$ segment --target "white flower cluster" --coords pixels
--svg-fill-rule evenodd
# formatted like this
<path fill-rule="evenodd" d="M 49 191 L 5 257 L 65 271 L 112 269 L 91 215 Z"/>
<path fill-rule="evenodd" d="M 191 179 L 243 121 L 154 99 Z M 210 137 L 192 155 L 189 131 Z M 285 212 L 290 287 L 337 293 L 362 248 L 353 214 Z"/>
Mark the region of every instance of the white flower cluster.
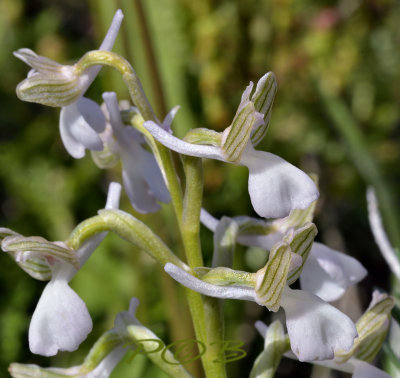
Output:
<path fill-rule="evenodd" d="M 261 218 L 242 216 L 217 220 L 197 203 L 197 213 L 191 214 L 199 225 L 200 221 L 214 233 L 214 251 L 212 267 L 187 265 L 178 259 L 159 238 L 134 217 L 119 210 L 120 184 L 111 184 L 106 207 L 88 223 L 77 228 L 66 242 L 49 242 L 39 237 L 24 237 L 9 229 L 0 229 L 2 248 L 33 278 L 49 281 L 42 294 L 32 318 L 29 331 L 29 345 L 32 352 L 50 357 L 61 351 L 74 351 L 93 328 L 87 306 L 68 284 L 109 230 L 149 252 L 176 281 L 188 288 L 207 297 L 253 301 L 273 312 L 283 308 L 286 318 L 286 332 L 280 323 L 272 323 L 269 327 L 259 322 L 257 326 L 265 340 L 265 349 L 253 365 L 252 376 L 271 376 L 282 356 L 318 363 L 361 376 L 360 370 L 369 377 L 382 377 L 386 374 L 369 364 L 382 344 L 393 302 L 390 296 L 376 294 L 367 312 L 356 324 L 345 314 L 329 303 L 342 297 L 348 287 L 361 281 L 367 273 L 363 266 L 354 258 L 314 241 L 317 229 L 313 222 L 314 210 L 319 194 L 315 181 L 307 174 L 274 154 L 254 149 L 266 134 L 277 86 L 275 75 L 269 72 L 258 81 L 255 89 L 252 81 L 246 88 L 231 124 L 221 133 L 206 129 L 192 129 L 183 140 L 174 137 L 171 125 L 177 108 L 173 109 L 161 123 L 154 117 L 146 99 L 141 98 L 142 89 L 133 72 L 122 58 L 111 52 L 123 17 L 119 10 L 99 50 L 90 52 L 73 66 L 63 66 L 26 49 L 19 50 L 14 54 L 33 68 L 16 90 L 22 100 L 60 107 L 60 135 L 66 149 L 72 157 L 79 159 L 89 150 L 96 165 L 106 170 L 121 161 L 123 187 L 134 209 L 143 213 L 159 211 L 161 202 L 168 203 L 173 196 L 172 185 L 159 146 L 188 156 L 212 159 L 245 166 L 249 169 L 248 190 L 254 210 Z M 141 324 L 134 315 L 137 301 L 132 300 L 130 312 L 117 315 L 115 327 L 100 339 L 82 365 L 67 369 L 43 369 L 33 365 L 11 364 L 10 371 L 14 377 L 56 373 L 60 376 L 107 377 L 126 351 L 126 343 L 130 342 L 137 346 L 141 339 L 159 340 L 155 334 Z M 104 92 L 102 106 L 82 96 L 99 71 L 102 63 L 120 70 L 132 96 L 133 106 L 119 103 L 115 92 Z M 264 249 L 267 263 L 255 273 L 231 269 L 236 244 Z M 158 353 L 151 353 L 152 360 L 173 377 L 190 376 L 181 364 L 167 366 Z M 289 288 L 299 279 L 301 290 Z"/>

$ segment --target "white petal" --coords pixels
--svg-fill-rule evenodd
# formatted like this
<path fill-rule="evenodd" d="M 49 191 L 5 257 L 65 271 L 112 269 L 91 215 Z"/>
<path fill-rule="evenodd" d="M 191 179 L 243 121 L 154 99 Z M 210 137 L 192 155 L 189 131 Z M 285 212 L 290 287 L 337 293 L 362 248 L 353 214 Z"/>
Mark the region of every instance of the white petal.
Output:
<path fill-rule="evenodd" d="M 116 348 L 104 358 L 96 368 L 84 376 L 78 375 L 83 378 L 108 378 L 116 366 L 121 360 L 125 354 L 127 350 L 121 346 Z"/>
<path fill-rule="evenodd" d="M 31 352 L 45 356 L 51 356 L 57 354 L 58 351 L 75 351 L 92 330 L 92 321 L 85 304 L 81 298 L 69 287 L 66 280 L 55 277 L 46 286 L 38 303 L 31 320 L 29 331 L 29 344 Z"/>
<path fill-rule="evenodd" d="M 268 327 L 264 322 L 260 321 L 256 321 L 255 323 L 255 327 L 259 333 L 264 339 L 266 335 L 268 330 Z"/>
<path fill-rule="evenodd" d="M 215 218 L 209 213 L 204 209 L 202 207 L 200 215 L 200 220 L 202 224 L 210 230 L 210 231 L 215 232 L 219 222 L 219 220 Z"/>
<path fill-rule="evenodd" d="M 201 294 L 213 297 L 225 299 L 235 299 L 256 301 L 256 296 L 253 288 L 241 286 L 219 286 L 207 283 L 195 277 L 189 273 L 170 263 L 167 263 L 164 268 L 167 273 L 178 282 L 187 287 Z"/>
<path fill-rule="evenodd" d="M 77 101 L 78 110 L 88 125 L 94 130 L 98 133 L 104 132 L 106 124 L 106 120 L 100 106 L 94 101 L 88 98 L 82 97 Z"/>
<path fill-rule="evenodd" d="M 294 209 L 303 209 L 309 206 L 319 195 L 317 188 L 311 178 L 299 169 L 277 156 L 267 152 L 254 150 L 249 144 L 242 156 L 241 163 L 249 168 L 249 193 L 253 207 L 259 216 L 267 218 L 281 218 L 286 216 Z"/>
<path fill-rule="evenodd" d="M 102 43 L 99 48 L 99 50 L 111 51 L 117 37 L 123 17 L 123 14 L 121 10 L 117 10 L 113 18 L 112 22 Z M 101 68 L 99 64 L 98 66 L 93 66 L 86 70 L 80 81 L 83 88 L 82 96 L 94 80 Z"/>
<path fill-rule="evenodd" d="M 111 182 L 109 186 L 105 208 L 108 209 L 118 209 L 119 205 L 121 190 L 122 189 L 120 184 L 116 182 Z"/>
<path fill-rule="evenodd" d="M 141 162 L 136 159 L 138 156 L 137 148 L 142 148 L 137 144 L 130 152 L 122 151 L 121 155 L 123 167 L 122 175 L 125 192 L 126 192 L 132 205 L 138 212 L 142 213 L 155 212 L 159 210 L 160 206 L 151 192 L 147 183 L 141 166 Z"/>
<path fill-rule="evenodd" d="M 340 298 L 349 286 L 353 285 L 360 281 L 366 276 L 367 272 L 365 268 L 355 259 L 349 256 L 334 250 L 320 243 L 314 242 L 308 258 L 303 268 L 303 271 L 300 277 L 300 281 L 302 289 L 314 294 L 326 301 L 334 301 Z"/>
<path fill-rule="evenodd" d="M 85 148 L 82 143 L 78 142 L 71 132 L 71 125 L 76 122 L 79 117 L 77 110 L 76 103 L 61 108 L 59 125 L 60 135 L 64 146 L 69 154 L 76 159 L 81 158 L 85 156 Z"/>
<path fill-rule="evenodd" d="M 389 266 L 391 270 L 396 276 L 400 281 L 400 262 L 396 252 L 392 246 L 384 229 L 381 217 L 378 206 L 378 202 L 373 188 L 369 187 L 367 191 L 368 213 L 369 221 L 370 225 L 375 241 L 379 248 L 382 254 Z"/>
<path fill-rule="evenodd" d="M 172 150 L 185 155 L 214 159 L 225 161 L 221 151 L 218 147 L 211 146 L 199 145 L 188 143 L 180 139 L 175 137 L 166 131 L 154 122 L 150 121 L 144 122 L 144 126 L 153 136 L 156 139 L 165 146 Z"/>
<path fill-rule="evenodd" d="M 354 367 L 354 372 L 352 376 L 352 378 L 390 378 L 390 375 L 385 372 L 366 362 L 361 360 L 355 359 L 350 359 L 349 363 L 353 365 Z"/>
<path fill-rule="evenodd" d="M 122 22 L 124 16 L 122 10 L 118 9 L 115 14 L 113 18 L 112 22 L 102 43 L 99 48 L 99 50 L 103 50 L 110 51 L 113 47 L 114 44 L 117 36 L 119 32 L 120 26 Z"/>
<path fill-rule="evenodd" d="M 145 150 L 139 145 L 142 160 L 141 169 L 142 173 L 145 179 L 156 199 L 162 202 L 166 203 L 170 202 L 170 195 L 165 183 L 163 175 L 159 166 L 153 154 Z"/>
<path fill-rule="evenodd" d="M 163 129 L 169 132 L 170 132 L 171 128 L 171 125 L 176 114 L 180 107 L 181 106 L 175 106 L 170 110 L 164 119 L 161 126 L 162 126 Z"/>
<path fill-rule="evenodd" d="M 292 350 L 296 355 L 300 361 L 325 360 L 334 358 L 334 351 L 342 349 L 347 351 L 352 347 L 354 339 L 358 336 L 354 323 L 344 314 L 337 309 L 323 301 L 316 296 L 301 290 L 292 290 L 287 287 L 284 292 L 281 299 L 281 306 L 284 308 L 286 316 L 286 322 Z"/>
<path fill-rule="evenodd" d="M 81 98 L 77 102 L 62 108 L 60 115 L 60 121 L 59 125 L 61 138 L 66 149 L 71 156 L 75 158 L 82 158 L 85 154 L 85 147 L 94 150 L 99 151 L 103 149 L 103 144 L 99 136 L 87 122 L 81 113 L 78 106 L 80 102 L 87 103 L 88 99 Z"/>

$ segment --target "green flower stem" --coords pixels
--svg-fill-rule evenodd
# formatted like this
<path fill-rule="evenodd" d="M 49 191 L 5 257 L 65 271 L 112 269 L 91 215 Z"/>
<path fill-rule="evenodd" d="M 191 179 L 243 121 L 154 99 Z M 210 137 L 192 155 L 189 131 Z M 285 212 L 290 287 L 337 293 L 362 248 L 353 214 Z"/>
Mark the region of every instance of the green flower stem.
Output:
<path fill-rule="evenodd" d="M 122 238 L 142 249 L 154 258 L 164 267 L 166 263 L 170 262 L 180 267 L 185 270 L 188 270 L 187 265 L 182 262 L 164 243 L 149 227 L 131 215 L 120 210 L 100 210 L 99 215 L 88 219 L 79 224 L 73 231 L 66 243 L 70 247 L 76 250 L 87 240 L 91 237 L 99 233 L 106 231 L 113 231 Z"/>
<path fill-rule="evenodd" d="M 202 197 L 202 170 L 194 167 L 200 162 L 194 163 L 196 159 L 190 158 L 185 166 L 187 176 L 186 181 L 185 204 L 182 203 L 182 193 L 170 151 L 156 141 L 146 132 L 146 137 L 151 141 L 150 145 L 157 148 L 155 152 L 161 163 L 165 174 L 173 205 L 179 224 L 188 263 L 191 268 L 203 265 L 199 236 L 200 222 L 200 213 Z M 145 95 L 139 79 L 130 63 L 116 53 L 105 51 L 90 51 L 84 55 L 76 65 L 77 74 L 94 65 L 107 65 L 119 71 L 128 87 L 132 101 L 138 108 L 144 120 L 158 121 Z M 207 333 L 203 302 L 200 294 L 186 290 L 189 305 L 195 329 L 196 337 L 207 342 Z M 221 371 L 222 364 L 217 364 L 212 362 L 215 358 L 208 349 L 202 357 L 203 366 L 208 377 L 226 376 Z M 154 257 L 160 262 L 171 262 L 171 254 L 180 264 L 173 263 L 179 266 L 185 265 L 160 241 L 169 252 Z M 124 235 L 118 234 L 129 241 L 129 235 Z M 151 232 L 154 237 L 151 239 L 155 240 L 156 236 Z M 168 256 L 169 260 L 164 257 Z"/>
<path fill-rule="evenodd" d="M 202 255 L 200 241 L 200 214 L 202 202 L 203 188 L 203 181 L 202 160 L 198 158 L 185 156 L 183 160 L 186 182 L 183 206 L 181 229 L 187 260 L 189 265 L 192 270 L 197 267 L 201 267 L 204 265 Z M 189 303 L 195 328 L 196 336 L 208 345 L 205 353 L 202 357 L 202 361 L 207 377 L 226 377 L 225 364 L 213 362 L 220 357 L 223 342 L 222 335 L 221 318 L 219 306 L 214 301 L 210 301 L 194 291 L 187 290 Z"/>

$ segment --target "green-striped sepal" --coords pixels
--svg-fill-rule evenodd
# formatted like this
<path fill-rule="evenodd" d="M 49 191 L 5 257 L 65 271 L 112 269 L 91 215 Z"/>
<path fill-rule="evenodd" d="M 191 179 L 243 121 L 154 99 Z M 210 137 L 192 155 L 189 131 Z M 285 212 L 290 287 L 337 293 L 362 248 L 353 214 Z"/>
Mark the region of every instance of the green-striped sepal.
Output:
<path fill-rule="evenodd" d="M 292 266 L 292 262 L 293 254 L 288 243 L 281 242 L 276 244 L 272 247 L 268 261 L 263 268 L 256 272 L 255 289 L 257 301 L 258 304 L 266 306 L 271 311 L 277 312 L 280 307 L 280 302 L 283 290 L 287 284 L 287 280 L 289 272 Z"/>
<path fill-rule="evenodd" d="M 314 223 L 308 223 L 302 227 L 295 230 L 291 230 L 284 236 L 283 241 L 287 243 L 290 247 L 292 252 L 301 257 L 301 265 L 293 268 L 289 273 L 287 281 L 287 284 L 290 285 L 296 281 L 299 277 L 302 271 L 304 265 L 307 259 L 316 235 L 317 235 L 318 231 Z"/>
<path fill-rule="evenodd" d="M 224 130 L 222 138 L 221 147 L 223 153 L 226 160 L 232 163 L 239 163 L 241 156 L 245 149 L 249 141 L 253 128 L 257 128 L 263 121 L 263 114 L 257 112 L 254 103 L 249 98 L 253 86 L 252 82 L 246 89 L 243 94 L 237 111 L 231 125 Z"/>
<path fill-rule="evenodd" d="M 283 355 L 286 352 L 290 349 L 290 345 L 288 337 L 285 333 L 283 326 L 279 320 L 276 320 L 268 326 L 264 340 L 264 349 L 256 359 L 250 374 L 250 378 L 273 378 Z"/>
<path fill-rule="evenodd" d="M 51 279 L 51 271 L 48 264 L 46 258 L 39 256 L 29 256 L 27 253 L 22 260 L 21 258 L 21 254 L 17 253 L 11 252 L 4 250 L 25 272 L 35 279 L 43 281 L 47 281 Z M 13 236 L 23 236 L 10 229 L 6 228 L 0 228 L 0 241 L 8 237 Z"/>
<path fill-rule="evenodd" d="M 267 131 L 271 116 L 272 107 L 273 103 L 277 90 L 277 84 L 275 74 L 272 72 L 268 72 L 258 81 L 256 89 L 251 99 L 255 106 L 255 110 L 263 115 L 263 122 L 257 125 L 254 125 L 251 134 L 251 141 L 254 146 L 258 144 L 264 137 Z"/>
<path fill-rule="evenodd" d="M 352 347 L 348 352 L 340 351 L 335 353 L 335 360 L 340 363 L 344 363 L 353 356 L 363 361 L 371 362 L 379 351 L 385 338 L 389 325 L 390 314 L 394 304 L 394 299 L 386 294 L 375 291 L 373 294 L 373 298 L 369 307 L 366 311 L 356 323 L 358 337 L 356 338 Z"/>
<path fill-rule="evenodd" d="M 79 269 L 79 260 L 76 251 L 67 247 L 63 242 L 50 242 L 43 238 L 35 236 L 31 237 L 27 237 L 20 235 L 15 236 L 9 236 L 3 239 L 1 246 L 4 251 L 13 254 L 16 262 L 25 264 L 29 261 L 28 265 L 34 267 L 34 262 L 40 262 L 37 268 L 41 271 L 44 269 L 44 265 L 47 261 L 51 262 L 55 260 L 59 260 L 64 261 L 72 265 L 77 269 Z"/>
<path fill-rule="evenodd" d="M 39 103 L 45 105 L 55 107 L 59 107 L 68 105 L 74 102 L 81 96 L 83 88 L 81 82 L 81 78 L 76 69 L 76 65 L 62 65 L 47 58 L 38 55 L 30 49 L 23 48 L 14 52 L 14 55 L 33 68 L 29 73 L 27 78 L 18 84 L 16 91 L 19 98 L 24 101 Z"/>

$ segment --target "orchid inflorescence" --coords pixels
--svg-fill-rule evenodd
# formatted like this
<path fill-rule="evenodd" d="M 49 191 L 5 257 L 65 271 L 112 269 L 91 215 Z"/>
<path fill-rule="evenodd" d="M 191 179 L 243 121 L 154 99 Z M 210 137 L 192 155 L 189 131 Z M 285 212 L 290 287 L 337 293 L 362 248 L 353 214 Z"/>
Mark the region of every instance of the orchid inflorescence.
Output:
<path fill-rule="evenodd" d="M 17 86 L 17 94 L 20 99 L 61 108 L 59 127 L 62 141 L 68 153 L 75 159 L 83 158 L 87 149 L 99 168 L 108 169 L 121 162 L 123 187 L 134 209 L 141 213 L 157 212 L 163 203 L 173 203 L 186 254 L 186 261 L 182 261 L 147 225 L 129 213 L 119 209 L 121 184 L 111 182 L 106 207 L 76 227 L 64 242 L 51 242 L 39 237 L 27 237 L 7 228 L 0 229 L 1 248 L 32 278 L 48 281 L 31 319 L 29 330 L 30 352 L 52 357 L 60 351 L 75 351 L 92 330 L 92 321 L 85 303 L 69 286 L 69 282 L 108 233 L 112 231 L 152 256 L 172 278 L 188 289 L 187 293 L 197 339 L 208 345 L 223 341 L 223 318 L 219 304 L 226 299 L 252 301 L 274 313 L 283 308 L 286 327 L 278 319 L 268 325 L 260 321 L 255 326 L 265 340 L 264 349 L 254 363 L 250 377 L 273 377 L 283 356 L 352 373 L 356 376 L 383 377 L 387 374 L 373 366 L 372 362 L 381 347 L 388 329 L 393 299 L 385 293 L 374 292 L 372 302 L 364 314 L 356 323 L 330 303 L 341 298 L 349 287 L 361 281 L 368 274 L 360 262 L 346 254 L 334 250 L 314 240 L 318 232 L 313 220 L 319 193 L 315 175 L 309 175 L 274 154 L 255 149 L 266 134 L 270 122 L 272 107 L 277 88 L 275 75 L 269 71 L 254 85 L 251 81 L 244 91 L 236 113 L 230 125 L 222 132 L 201 128 L 190 130 L 183 139 L 175 137 L 171 126 L 178 107 L 173 108 L 161 123 L 155 115 L 134 70 L 125 59 L 111 51 L 123 18 L 122 12 L 118 10 L 99 50 L 89 51 L 74 65 L 61 65 L 26 49 L 17 50 L 14 55 L 32 67 L 26 79 Z M 54 376 L 107 377 L 130 348 L 145 348 L 140 340 L 151 340 L 148 357 L 171 377 L 190 377 L 190 373 L 169 350 L 164 355 L 156 345 L 166 346 L 157 335 L 138 321 L 135 314 L 139 301 L 133 297 L 129 311 L 117 314 L 114 328 L 102 335 L 81 365 L 63 369 L 13 363 L 9 370 L 13 377 Z M 216 218 L 202 207 L 201 158 L 213 159 L 247 167 L 249 171 L 248 190 L 253 208 L 260 218 L 241 216 Z M 120 73 L 128 88 L 132 103 L 119 101 L 115 92 L 103 92 L 104 103 L 100 105 L 83 96 L 103 65 L 114 68 Z M 236 243 L 265 250 L 265 263 L 256 273 L 232 269 Z M 204 266 L 199 241 L 200 223 L 214 234 L 213 258 L 211 267 Z M 226 377 L 224 363 L 212 364 L 219 352 L 209 347 L 201 357 L 206 377 Z M 184 195 L 171 158 L 171 150 L 181 154 L 186 176 Z M 301 288 L 291 288 L 298 281 Z"/>

